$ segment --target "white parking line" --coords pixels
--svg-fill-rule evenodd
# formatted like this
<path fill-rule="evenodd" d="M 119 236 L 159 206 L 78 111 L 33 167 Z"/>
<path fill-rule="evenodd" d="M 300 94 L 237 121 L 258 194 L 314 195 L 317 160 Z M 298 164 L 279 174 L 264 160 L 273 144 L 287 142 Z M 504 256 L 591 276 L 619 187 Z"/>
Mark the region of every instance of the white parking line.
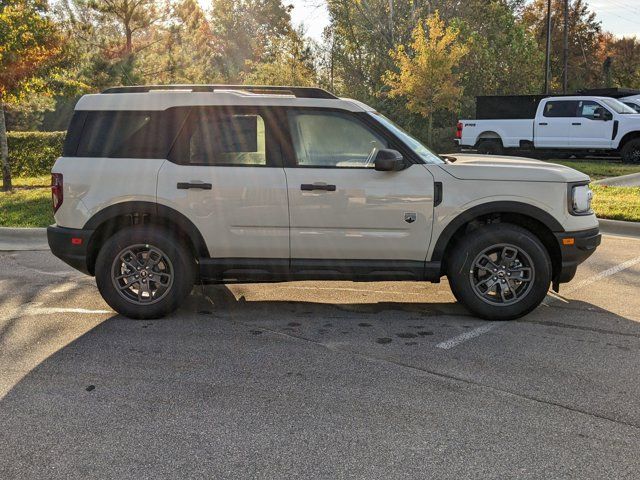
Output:
<path fill-rule="evenodd" d="M 490 322 L 486 324 L 445 341 L 442 342 L 436 345 L 436 347 L 447 350 L 455 347 L 468 340 L 475 338 L 492 330 L 499 325 L 503 324 L 503 322 Z"/>
<path fill-rule="evenodd" d="M 79 308 L 66 308 L 44 307 L 28 308 L 24 314 L 29 315 L 46 315 L 58 313 L 67 313 L 90 314 L 111 314 L 115 312 L 108 310 L 94 310 Z"/>
<path fill-rule="evenodd" d="M 636 257 L 601 272 L 586 279 L 571 285 L 562 291 L 563 296 L 555 295 L 551 296 L 545 300 L 544 305 L 548 305 L 554 301 L 563 301 L 569 303 L 562 297 L 579 290 L 593 283 L 605 278 L 613 275 L 630 268 L 640 263 L 640 257 Z"/>

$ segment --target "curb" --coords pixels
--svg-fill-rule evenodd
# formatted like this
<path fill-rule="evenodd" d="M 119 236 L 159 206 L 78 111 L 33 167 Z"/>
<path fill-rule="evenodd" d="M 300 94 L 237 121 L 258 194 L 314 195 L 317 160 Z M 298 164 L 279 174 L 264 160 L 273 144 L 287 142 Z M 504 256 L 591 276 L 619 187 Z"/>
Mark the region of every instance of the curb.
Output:
<path fill-rule="evenodd" d="M 615 220 L 603 219 L 598 218 L 601 233 L 606 234 L 619 235 L 640 238 L 640 222 L 632 222 Z"/>
<path fill-rule="evenodd" d="M 47 238 L 46 228 L 18 228 L 0 227 L 0 251 L 22 251 L 45 250 L 49 250 Z"/>
<path fill-rule="evenodd" d="M 640 172 L 621 176 L 607 178 L 592 182 L 592 184 L 596 185 L 609 186 L 625 186 L 627 187 L 640 186 Z"/>

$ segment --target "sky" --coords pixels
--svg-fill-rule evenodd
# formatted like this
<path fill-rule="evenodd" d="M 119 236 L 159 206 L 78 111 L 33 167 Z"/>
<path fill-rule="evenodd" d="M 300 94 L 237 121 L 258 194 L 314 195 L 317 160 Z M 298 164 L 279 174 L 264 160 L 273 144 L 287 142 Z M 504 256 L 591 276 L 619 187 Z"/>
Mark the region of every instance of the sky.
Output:
<path fill-rule="evenodd" d="M 636 0 L 592 0 L 588 1 L 591 10 L 596 13 L 598 18 L 602 23 L 603 29 L 611 32 L 618 37 L 635 35 L 640 37 L 640 1 Z M 329 21 L 325 0 L 283 0 L 283 4 L 293 4 L 292 18 L 295 25 L 303 24 L 309 36 L 317 40 L 321 39 L 322 31 Z"/>

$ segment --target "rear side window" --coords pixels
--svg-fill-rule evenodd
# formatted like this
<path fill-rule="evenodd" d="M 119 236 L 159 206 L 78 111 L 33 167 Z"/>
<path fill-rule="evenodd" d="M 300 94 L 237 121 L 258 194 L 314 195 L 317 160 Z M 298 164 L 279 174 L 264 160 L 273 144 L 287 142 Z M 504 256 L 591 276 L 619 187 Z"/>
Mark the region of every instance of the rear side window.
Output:
<path fill-rule="evenodd" d="M 85 117 L 81 135 L 78 142 L 76 156 L 87 157 L 144 158 L 166 158 L 170 148 L 187 113 L 185 109 L 175 108 L 164 111 L 154 111 L 150 112 L 136 111 L 107 111 L 85 112 Z"/>
<path fill-rule="evenodd" d="M 228 166 L 266 166 L 267 162 L 266 147 L 266 131 L 264 118 L 256 113 L 237 113 L 205 109 L 201 109 L 193 113 L 193 119 L 191 131 L 188 140 L 189 164 Z"/>
<path fill-rule="evenodd" d="M 575 117 L 577 116 L 578 102 L 576 101 L 551 101 L 545 104 L 544 111 L 544 116 L 550 118 L 562 118 Z"/>

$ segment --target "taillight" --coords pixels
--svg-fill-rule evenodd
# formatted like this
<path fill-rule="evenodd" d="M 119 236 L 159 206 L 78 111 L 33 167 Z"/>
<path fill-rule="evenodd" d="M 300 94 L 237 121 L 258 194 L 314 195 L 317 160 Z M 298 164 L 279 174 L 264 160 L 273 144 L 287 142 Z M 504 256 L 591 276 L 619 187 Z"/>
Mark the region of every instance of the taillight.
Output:
<path fill-rule="evenodd" d="M 458 122 L 457 124 L 456 137 L 457 139 L 461 139 L 462 138 L 463 124 L 462 122 Z"/>
<path fill-rule="evenodd" d="M 53 210 L 54 214 L 57 212 L 63 202 L 63 175 L 60 173 L 52 173 L 51 183 L 52 201 Z"/>

